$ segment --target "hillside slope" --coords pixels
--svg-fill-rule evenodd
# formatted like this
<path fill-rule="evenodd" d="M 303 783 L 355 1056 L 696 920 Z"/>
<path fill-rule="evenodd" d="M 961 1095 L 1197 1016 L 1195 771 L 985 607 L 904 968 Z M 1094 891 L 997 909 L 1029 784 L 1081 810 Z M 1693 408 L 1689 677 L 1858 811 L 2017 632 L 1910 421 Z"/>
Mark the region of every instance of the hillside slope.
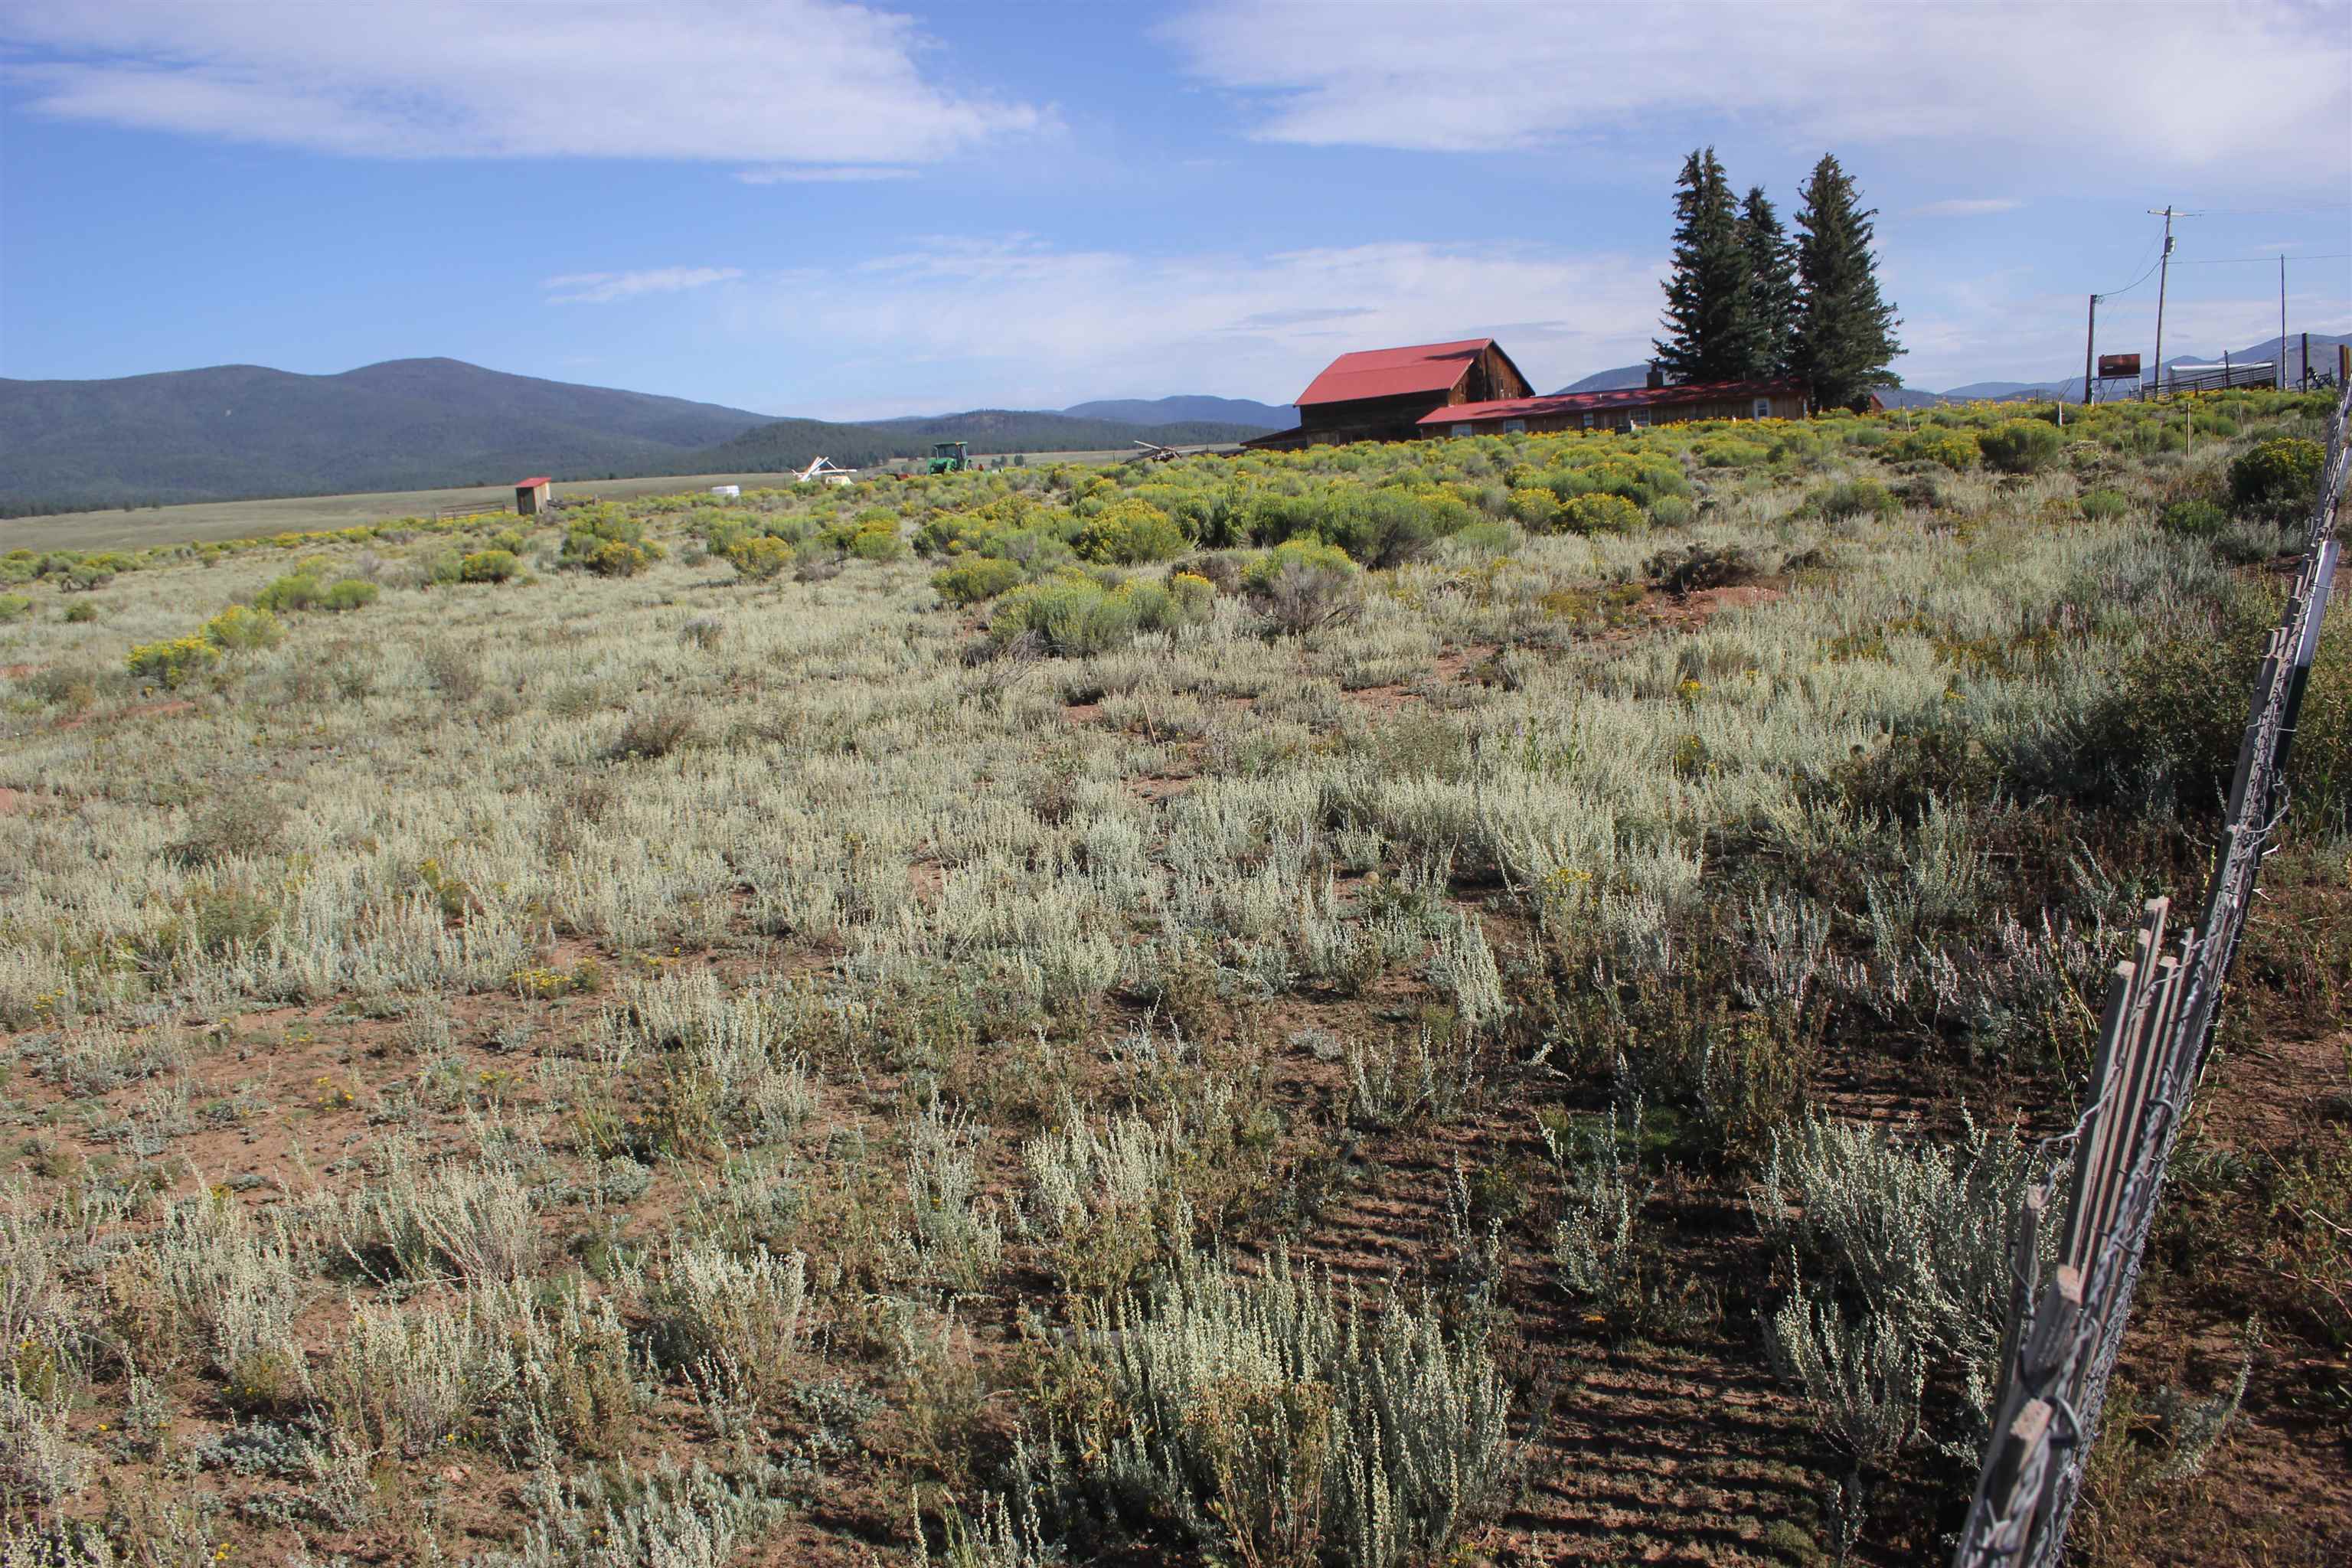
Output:
<path fill-rule="evenodd" d="M 1265 429 L 1290 429 L 1297 424 L 1297 411 L 1290 406 L 1268 405 L 1253 400 L 1203 395 L 1174 395 L 1153 399 L 1108 399 L 1078 404 L 1059 411 L 1067 416 L 1143 425 L 1160 425 L 1181 422 L 1210 422 L 1252 426 Z"/>
<path fill-rule="evenodd" d="M 331 375 L 305 375 L 245 364 L 96 381 L 0 381 L 0 505 L 15 510 L 499 482 L 536 471 L 578 478 L 628 470 L 663 472 L 678 454 L 725 440 L 768 417 L 758 413 L 668 397 L 507 374 L 451 359 L 395 360 Z"/>

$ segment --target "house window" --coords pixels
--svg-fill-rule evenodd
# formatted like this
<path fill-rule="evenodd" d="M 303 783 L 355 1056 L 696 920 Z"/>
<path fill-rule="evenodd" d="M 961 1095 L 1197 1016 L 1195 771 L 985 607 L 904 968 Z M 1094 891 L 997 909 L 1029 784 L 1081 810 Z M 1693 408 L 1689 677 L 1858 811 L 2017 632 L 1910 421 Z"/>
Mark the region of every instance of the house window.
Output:
<path fill-rule="evenodd" d="M 1450 436 L 1456 437 L 1465 437 L 1474 435 L 1474 426 L 1465 423 L 1456 423 L 1450 427 Z"/>
<path fill-rule="evenodd" d="M 1771 401 L 1766 397 L 1758 397 L 1753 402 L 1753 418 L 1764 419 L 1771 416 Z"/>
<path fill-rule="evenodd" d="M 1586 410 L 1581 416 L 1582 427 L 1587 430 L 1593 429 L 1595 422 L 1594 413 Z"/>
<path fill-rule="evenodd" d="M 1627 417 L 1627 426 L 1628 429 L 1646 428 L 1651 423 L 1647 409 L 1636 408 L 1629 411 Z"/>
<path fill-rule="evenodd" d="M 1516 434 L 1526 433 L 1528 427 L 1526 420 L 1522 418 L 1506 419 L 1501 427 L 1503 434 Z"/>

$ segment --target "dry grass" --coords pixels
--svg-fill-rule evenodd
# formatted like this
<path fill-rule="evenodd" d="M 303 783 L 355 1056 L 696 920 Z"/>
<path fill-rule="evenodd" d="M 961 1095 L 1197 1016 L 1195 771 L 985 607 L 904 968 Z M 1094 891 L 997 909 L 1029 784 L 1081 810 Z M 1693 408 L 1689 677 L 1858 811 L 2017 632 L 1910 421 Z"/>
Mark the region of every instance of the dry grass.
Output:
<path fill-rule="evenodd" d="M 1937 1314 L 1979 1293 L 1971 1258 L 1905 1272 L 1868 1250 L 1890 1234 L 1968 1250 L 1966 1127 L 2050 1126 L 2069 1108 L 2102 975 L 2147 889 L 2195 885 L 2194 744 L 2161 774 L 2095 767 L 2121 675 L 2234 619 L 2231 562 L 2153 525 L 2160 502 L 2217 483 L 2221 461 L 2088 447 L 2039 476 L 1941 475 L 1932 506 L 1829 519 L 1803 497 L 1847 479 L 1909 485 L 1841 421 L 1706 468 L 1706 430 L 1613 443 L 1517 438 L 1239 460 L 1249 487 L 1310 497 L 1388 475 L 1488 520 L 1419 542 L 1337 616 L 1268 617 L 1230 557 L 1195 559 L 1206 607 L 1117 619 L 1092 658 L 980 657 L 989 609 L 953 607 L 873 538 L 1013 493 L 1075 518 L 1113 496 L 1223 498 L 1237 466 L 1214 459 L 751 496 L 723 515 L 789 530 L 804 572 L 753 584 L 703 552 L 716 510 L 698 497 L 637 509 L 665 556 L 630 578 L 559 572 L 551 526 L 521 542 L 533 574 L 505 584 L 433 582 L 446 535 L 303 547 L 386 586 L 351 615 L 289 614 L 289 636 L 164 694 L 120 675 L 130 646 L 178 637 L 293 566 L 275 549 L 123 572 L 71 623 L 52 588 L 0 633 L 0 1028 L 6 1030 L 0 1206 L 0 1521 L 32 1561 L 624 1563 L 959 1561 L 1391 1560 L 1813 1562 L 1851 1538 L 1861 1562 L 1926 1561 L 1951 1521 L 1981 1336 Z M 2301 1215 L 2343 1190 L 2339 1123 L 2305 1118 L 2201 1179 L 2244 1238 L 2221 1296 L 2170 1288 L 2216 1237 L 2167 1240 L 2150 1310 L 2210 1336 L 2264 1311 L 2245 1403 L 2192 1482 L 2226 1548 L 2252 1561 L 2268 1506 L 2329 1531 L 2341 1256 Z M 1644 536 L 1527 536 L 1509 530 L 1511 485 L 1629 446 L 1692 475 L 1696 518 Z M 2238 1047 L 2345 1029 L 2348 955 L 2254 943 Z M 2090 1516 L 2104 1561 L 2134 1562 L 2116 1522 L 2181 1486 L 2116 1462 Z M 2310 829 L 2290 910 L 2323 927 L 2345 915 L 2341 840 Z M 1793 1153 L 1816 1117 L 1885 1127 L 1918 1155 Z M 1876 1379 L 1833 1376 L 1838 1346 L 1895 1333 Z M 2345 1092 L 2324 1055 L 2252 1096 Z M 1809 1228 L 1772 1206 L 1804 1193 L 1845 1205 Z M 1744 587 L 1676 576 L 1687 561 L 1738 563 Z"/>

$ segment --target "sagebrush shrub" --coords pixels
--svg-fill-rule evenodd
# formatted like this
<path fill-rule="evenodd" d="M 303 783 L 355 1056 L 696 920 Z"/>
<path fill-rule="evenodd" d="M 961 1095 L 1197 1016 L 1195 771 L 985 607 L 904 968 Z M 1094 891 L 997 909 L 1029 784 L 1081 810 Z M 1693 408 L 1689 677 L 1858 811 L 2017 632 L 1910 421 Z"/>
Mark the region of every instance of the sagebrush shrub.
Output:
<path fill-rule="evenodd" d="M 1362 589 L 1358 566 L 1345 552 L 1333 546 L 1292 539 L 1247 565 L 1242 574 L 1243 584 L 1271 632 L 1295 636 L 1354 618 L 1362 606 Z"/>
<path fill-rule="evenodd" d="M 2216 502 L 2200 498 L 2189 498 L 2172 502 L 2164 507 L 2158 517 L 2158 526 L 2166 531 L 2189 538 L 2210 540 L 2221 534 L 2230 524 L 2229 513 Z"/>
<path fill-rule="evenodd" d="M 1559 531 L 1560 500 L 1549 489 L 1538 486 L 1529 486 L 1510 490 L 1507 506 L 1509 517 L 1530 533 L 1549 533 Z"/>
<path fill-rule="evenodd" d="M 1804 1393 L 1821 1431 L 1861 1463 L 1886 1465 L 1919 1436 L 1927 1362 L 1918 1338 L 1890 1313 L 1867 1309 L 1859 1320 L 1847 1320 L 1832 1303 L 1812 1300 L 1800 1284 L 1766 1324 L 1767 1350 L 1779 1373 Z"/>
<path fill-rule="evenodd" d="M 662 555 L 661 548 L 646 538 L 644 521 L 598 507 L 575 515 L 569 522 L 558 564 L 607 577 L 635 576 Z"/>
<path fill-rule="evenodd" d="M 520 573 L 520 563 L 515 554 L 504 549 L 493 549 L 467 555 L 462 559 L 459 574 L 462 582 L 495 584 L 509 581 Z"/>
<path fill-rule="evenodd" d="M 950 604 L 968 605 L 995 597 L 1019 585 L 1024 578 L 1022 568 L 1013 561 L 990 557 L 965 559 L 933 574 L 933 589 Z"/>
<path fill-rule="evenodd" d="M 225 651 L 247 651 L 271 647 L 283 640 L 286 634 L 282 623 L 268 609 L 232 605 L 205 623 L 200 633 L 205 640 Z"/>
<path fill-rule="evenodd" d="M 1206 619 L 1214 594 L 1204 579 L 1180 573 L 1162 584 L 1127 579 L 1110 585 L 1079 572 L 1064 572 L 1001 596 L 988 624 L 988 637 L 1000 649 L 1025 637 L 1056 657 L 1087 658 L 1125 646 L 1140 632 L 1170 630 Z"/>
<path fill-rule="evenodd" d="M 1895 450 L 1902 460 L 1931 462 L 1958 473 L 1977 466 L 1982 455 L 1978 434 L 1966 430 L 1930 428 L 1921 430 L 1904 439 Z"/>
<path fill-rule="evenodd" d="M 890 521 L 868 521 L 849 537 L 848 552 L 863 562 L 893 562 L 906 557 L 906 540 L 898 531 L 898 520 L 892 516 Z"/>
<path fill-rule="evenodd" d="M 1841 481 L 1815 491 L 1809 499 L 1809 507 L 1818 515 L 1833 521 L 1859 516 L 1886 516 L 1899 509 L 1895 497 L 1880 481 L 1865 478 Z"/>
<path fill-rule="evenodd" d="M 1484 1342 L 1448 1335 L 1433 1301 L 1392 1303 L 1375 1318 L 1278 1253 L 1256 1278 L 1199 1260 L 1147 1298 L 1125 1297 L 1113 1306 L 1095 1349 L 1107 1380 L 1108 1406 L 1090 1413 L 1097 1425 L 1080 1431 L 1081 1455 L 1058 1468 L 1105 1500 L 1139 1499 L 1201 1540 L 1247 1562 L 1309 1564 L 1323 1557 L 1378 1568 L 1435 1556 L 1495 1501 L 1506 1467 L 1507 1394 Z"/>
<path fill-rule="evenodd" d="M 1904 1145 L 1868 1127 L 1807 1116 L 1773 1133 L 1761 1184 L 1751 1195 L 1762 1229 L 1774 1245 L 1789 1248 L 1811 1276 L 1864 1305 L 1859 1324 L 1840 1320 L 1835 1305 L 1823 1301 L 1816 1311 L 1793 1295 L 1775 1340 L 1811 1390 L 1817 1379 L 1805 1368 L 1809 1347 L 1827 1350 L 1836 1337 L 1861 1335 L 1884 1372 L 1895 1365 L 1925 1367 L 1931 1353 L 1954 1369 L 1979 1424 L 1990 1403 L 2007 1310 L 2011 1226 L 2025 1193 L 2046 1175 L 2046 1162 L 2028 1144 L 1978 1131 L 1956 1146 Z M 2045 1226 L 2045 1248 L 2054 1247 L 2055 1225 Z M 1955 1435 L 1970 1442 L 1981 1434 L 1973 1430 Z"/>
<path fill-rule="evenodd" d="M 749 581 L 764 582 L 776 578 L 792 565 L 796 557 L 794 547 L 785 540 L 768 534 L 754 534 L 735 541 L 720 552 L 740 575 Z"/>
<path fill-rule="evenodd" d="M 312 608 L 326 591 L 326 586 L 314 568 L 306 568 L 275 579 L 254 596 L 254 608 L 264 612 L 298 611 Z"/>
<path fill-rule="evenodd" d="M 698 720 L 693 709 L 680 702 L 668 701 L 631 712 L 624 721 L 622 728 L 605 752 L 613 760 L 659 759 L 688 743 L 698 731 Z"/>
<path fill-rule="evenodd" d="M 1627 498 L 1612 493 L 1595 491 L 1572 497 L 1560 507 L 1557 524 L 1559 531 L 1577 534 L 1631 533 L 1641 531 L 1647 522 L 1639 505 Z"/>
<path fill-rule="evenodd" d="M 233 857 L 257 858 L 277 852 L 288 813 L 286 808 L 255 787 L 226 791 L 193 814 L 187 835 L 166 848 L 167 857 L 184 866 L 200 866 Z"/>
<path fill-rule="evenodd" d="M 2317 442 L 2288 436 L 2265 439 L 2231 463 L 2229 476 L 2231 499 L 2238 507 L 2252 510 L 2296 509 L 2308 505 L 2315 495 L 2326 452 Z"/>
<path fill-rule="evenodd" d="M 2004 472 L 2021 474 L 2040 471 L 2058 457 L 2063 439 L 2053 425 L 2038 419 L 2011 419 L 1981 433 L 1978 438 L 1984 462 Z"/>
<path fill-rule="evenodd" d="M 1115 502 L 1087 521 L 1073 543 L 1076 553 L 1083 560 L 1104 564 L 1136 565 L 1172 559 L 1182 552 L 1187 542 L 1181 528 L 1166 512 L 1140 500 Z"/>
<path fill-rule="evenodd" d="M 126 656 L 126 666 L 133 679 L 172 689 L 219 662 L 221 650 L 201 635 L 131 647 Z"/>
<path fill-rule="evenodd" d="M 1757 575 L 1756 563 L 1745 548 L 1735 545 L 1726 546 L 1693 544 L 1679 552 L 1670 550 L 1652 555 L 1644 563 L 1642 571 L 1653 588 L 1675 595 L 1747 583 Z"/>
<path fill-rule="evenodd" d="M 772 1403 L 793 1382 L 792 1366 L 803 1334 L 809 1304 L 805 1258 L 796 1252 L 779 1258 L 760 1246 L 740 1257 L 707 1245 L 685 1244 L 673 1250 L 646 1299 L 655 1353 L 665 1364 L 682 1370 L 707 1390 L 752 1409 Z"/>
<path fill-rule="evenodd" d="M 2129 501 L 2120 491 L 2108 488 L 2097 488 L 2084 492 L 2079 500 L 2078 506 L 2082 515 L 2087 520 L 2103 521 L 2121 516 L 2129 510 Z"/>

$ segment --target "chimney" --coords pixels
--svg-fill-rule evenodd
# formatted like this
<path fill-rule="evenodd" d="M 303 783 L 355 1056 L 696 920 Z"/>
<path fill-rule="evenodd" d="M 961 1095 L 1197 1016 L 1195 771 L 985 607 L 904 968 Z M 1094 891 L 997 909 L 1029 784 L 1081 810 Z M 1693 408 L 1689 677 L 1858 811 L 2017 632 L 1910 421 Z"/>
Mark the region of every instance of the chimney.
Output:
<path fill-rule="evenodd" d="M 1648 363 L 1646 388 L 1650 390 L 1661 389 L 1666 384 L 1664 373 L 1659 362 L 1654 360 Z"/>

